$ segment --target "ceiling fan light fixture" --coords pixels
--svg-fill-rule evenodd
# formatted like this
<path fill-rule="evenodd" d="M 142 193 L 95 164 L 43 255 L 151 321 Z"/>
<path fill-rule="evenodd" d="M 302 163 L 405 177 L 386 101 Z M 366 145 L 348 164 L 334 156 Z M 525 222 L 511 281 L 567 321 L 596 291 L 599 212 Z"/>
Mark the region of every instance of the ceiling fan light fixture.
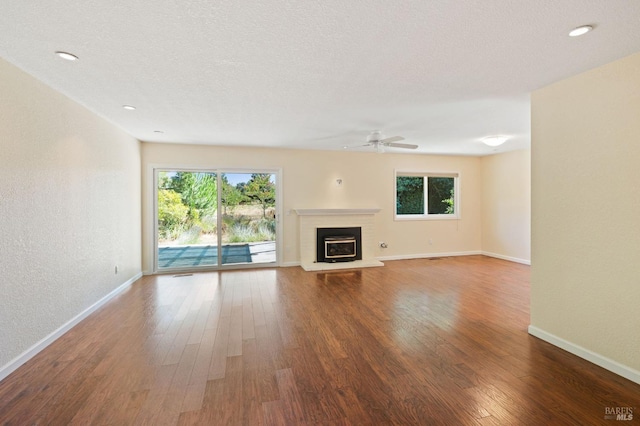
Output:
<path fill-rule="evenodd" d="M 569 36 L 572 37 L 577 37 L 585 34 L 593 30 L 593 26 L 591 25 L 584 25 L 574 29 L 569 32 Z"/>
<path fill-rule="evenodd" d="M 367 138 L 367 142 L 372 143 L 378 142 L 379 141 L 383 138 L 382 133 L 380 130 L 373 130 Z"/>
<path fill-rule="evenodd" d="M 490 136 L 482 139 L 483 143 L 489 146 L 495 147 L 501 145 L 509 139 L 505 136 Z"/>

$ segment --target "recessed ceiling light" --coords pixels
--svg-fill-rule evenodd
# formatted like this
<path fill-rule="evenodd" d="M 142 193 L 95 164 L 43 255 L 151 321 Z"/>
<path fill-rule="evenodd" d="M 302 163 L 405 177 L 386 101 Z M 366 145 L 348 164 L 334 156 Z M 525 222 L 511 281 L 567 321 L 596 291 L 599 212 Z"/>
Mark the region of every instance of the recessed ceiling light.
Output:
<path fill-rule="evenodd" d="M 489 146 L 498 146 L 504 143 L 508 138 L 505 136 L 492 136 L 482 139 L 482 142 Z"/>
<path fill-rule="evenodd" d="M 124 105 L 121 107 L 127 110 L 136 110 L 136 107 L 134 106 L 128 105 Z"/>
<path fill-rule="evenodd" d="M 576 28 L 569 32 L 569 36 L 574 37 L 580 36 L 585 34 L 592 30 L 593 30 L 593 26 L 589 25 L 585 25 Z"/>
<path fill-rule="evenodd" d="M 77 56 L 67 52 L 61 51 L 56 51 L 55 54 L 59 57 L 66 60 L 71 61 L 75 61 L 79 59 Z"/>
<path fill-rule="evenodd" d="M 164 132 L 165 131 L 158 130 L 154 130 L 154 133 L 163 134 Z"/>

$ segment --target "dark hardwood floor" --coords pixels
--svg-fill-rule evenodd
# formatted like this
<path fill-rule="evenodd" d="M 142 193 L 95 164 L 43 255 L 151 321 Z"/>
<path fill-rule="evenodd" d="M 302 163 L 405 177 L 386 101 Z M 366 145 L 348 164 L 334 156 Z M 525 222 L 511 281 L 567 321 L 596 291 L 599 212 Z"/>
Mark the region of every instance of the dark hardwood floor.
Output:
<path fill-rule="evenodd" d="M 640 416 L 640 386 L 528 335 L 529 313 L 529 267 L 481 256 L 385 262 L 385 267 L 322 273 L 289 268 L 200 273 L 189 276 L 146 276 L 0 383 L 0 424 L 21 425 L 113 424 L 294 425 L 468 425 L 617 424 L 604 418 L 607 407 L 634 407 L 634 424 Z"/>

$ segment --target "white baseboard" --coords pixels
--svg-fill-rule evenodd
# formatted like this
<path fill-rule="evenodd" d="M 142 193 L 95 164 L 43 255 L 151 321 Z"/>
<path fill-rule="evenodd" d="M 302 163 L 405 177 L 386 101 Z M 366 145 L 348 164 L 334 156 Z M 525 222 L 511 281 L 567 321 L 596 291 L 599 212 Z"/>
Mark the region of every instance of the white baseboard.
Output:
<path fill-rule="evenodd" d="M 458 256 L 483 255 L 526 265 L 531 265 L 530 260 L 523 259 L 501 255 L 496 253 L 486 252 L 478 250 L 478 251 L 451 252 L 431 253 L 411 254 L 387 256 L 381 256 L 374 258 L 380 261 L 399 260 L 406 260 L 424 258 L 451 257 Z M 301 262 L 283 262 L 280 266 L 284 267 L 301 266 Z"/>
<path fill-rule="evenodd" d="M 468 251 L 464 252 L 450 252 L 434 253 L 412 254 L 404 255 L 382 256 L 376 258 L 381 261 L 396 260 L 403 260 L 423 258 L 448 257 L 456 256 L 460 256 L 479 255 L 483 253 L 480 251 Z"/>
<path fill-rule="evenodd" d="M 487 256 L 496 258 L 513 262 L 527 265 L 531 265 L 531 261 L 530 260 L 513 257 L 502 255 L 500 254 L 483 251 L 482 250 L 481 254 Z"/>
<path fill-rule="evenodd" d="M 297 261 L 293 261 L 289 262 L 281 262 L 279 266 L 282 267 L 290 267 L 301 266 L 301 262 Z"/>
<path fill-rule="evenodd" d="M 510 257 L 488 252 L 480 251 L 468 251 L 464 252 L 453 252 L 431 253 L 384 256 L 374 258 L 380 261 L 395 260 L 405 260 L 423 258 L 445 257 L 477 255 L 484 255 L 510 261 L 530 265 L 530 261 L 529 260 Z M 293 267 L 302 265 L 300 261 L 290 261 L 288 262 L 282 262 L 277 266 L 282 267 Z M 143 271 L 142 275 L 154 275 L 154 273 L 150 271 Z"/>
<path fill-rule="evenodd" d="M 0 367 L 0 381 L 5 378 L 68 331 L 84 319 L 97 310 L 118 294 L 126 289 L 137 280 L 143 276 L 141 271 L 86 309 L 53 332 L 38 342 L 4 366 Z"/>
<path fill-rule="evenodd" d="M 530 325 L 528 328 L 528 333 L 549 343 L 575 355 L 638 384 L 640 384 L 640 372 L 632 368 L 622 364 L 561 338 L 545 331 L 534 326 Z"/>

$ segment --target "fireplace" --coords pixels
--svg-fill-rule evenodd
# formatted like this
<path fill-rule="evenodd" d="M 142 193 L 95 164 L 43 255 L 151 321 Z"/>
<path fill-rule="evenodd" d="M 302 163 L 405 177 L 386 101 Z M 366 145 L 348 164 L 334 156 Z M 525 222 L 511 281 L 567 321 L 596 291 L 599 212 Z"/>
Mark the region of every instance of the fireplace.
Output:
<path fill-rule="evenodd" d="M 385 266 L 376 257 L 377 246 L 374 242 L 381 238 L 376 236 L 375 229 L 375 215 L 381 210 L 378 208 L 311 208 L 307 209 L 294 209 L 299 218 L 299 246 L 300 266 L 306 271 L 324 271 Z M 323 258 L 318 261 L 317 253 L 324 253 L 324 236 L 344 237 L 343 229 L 356 227 L 361 233 L 346 232 L 346 235 L 356 235 L 356 261 L 326 262 Z M 318 235 L 318 228 L 333 228 L 334 232 Z M 318 249 L 318 240 L 322 246 Z"/>
<path fill-rule="evenodd" d="M 358 260 L 362 260 L 362 232 L 361 227 L 350 227 L 346 228 L 316 228 L 317 239 L 316 252 L 316 261 L 328 263 L 341 262 L 346 262 Z"/>
<path fill-rule="evenodd" d="M 324 238 L 324 257 L 325 261 L 347 261 L 354 260 L 357 254 L 356 245 L 356 238 L 353 236 L 329 236 Z"/>

